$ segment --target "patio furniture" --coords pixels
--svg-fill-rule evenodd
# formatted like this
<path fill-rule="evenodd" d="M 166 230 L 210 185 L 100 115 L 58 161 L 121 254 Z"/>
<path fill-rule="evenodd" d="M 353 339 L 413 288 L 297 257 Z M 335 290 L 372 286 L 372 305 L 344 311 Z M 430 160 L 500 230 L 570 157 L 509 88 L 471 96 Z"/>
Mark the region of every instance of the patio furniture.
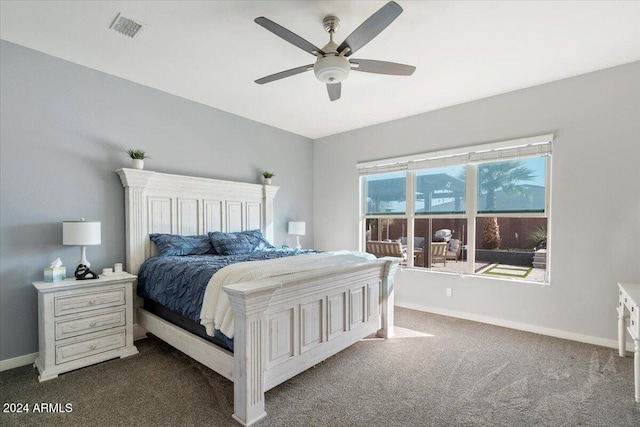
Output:
<path fill-rule="evenodd" d="M 366 241 L 366 252 L 370 253 L 374 255 L 378 258 L 383 257 L 395 257 L 402 258 L 404 261 L 406 258 L 406 254 L 400 242 L 384 241 Z"/>
<path fill-rule="evenodd" d="M 424 251 L 421 249 L 415 249 L 414 252 L 414 266 L 417 267 L 425 267 Z"/>
<path fill-rule="evenodd" d="M 422 250 L 424 247 L 425 242 L 425 238 L 423 237 L 414 237 L 414 250 Z M 407 247 L 407 237 L 400 237 L 397 241 L 401 243 L 404 249 L 405 248 Z"/>
<path fill-rule="evenodd" d="M 431 264 L 438 262 L 443 262 L 446 267 L 447 252 L 448 242 L 431 242 Z"/>
<path fill-rule="evenodd" d="M 448 244 L 448 246 L 446 255 L 446 259 L 449 260 L 454 259 L 457 263 L 461 250 L 460 240 L 456 239 L 451 239 Z"/>

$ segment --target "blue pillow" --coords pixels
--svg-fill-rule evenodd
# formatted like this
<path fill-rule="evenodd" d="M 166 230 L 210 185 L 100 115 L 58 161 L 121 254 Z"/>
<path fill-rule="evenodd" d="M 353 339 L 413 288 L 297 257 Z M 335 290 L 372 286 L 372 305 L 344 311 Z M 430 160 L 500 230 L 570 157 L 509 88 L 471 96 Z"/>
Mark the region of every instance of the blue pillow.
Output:
<path fill-rule="evenodd" d="M 260 229 L 250 230 L 242 232 L 241 234 L 244 234 L 254 246 L 253 250 L 260 250 L 271 249 L 276 248 L 268 242 L 264 237 Z"/>
<path fill-rule="evenodd" d="M 212 244 L 216 252 L 221 255 L 233 255 L 246 254 L 254 250 L 254 243 L 250 240 L 248 236 L 243 233 L 234 233 L 210 232 L 209 235 L 211 244 Z"/>
<path fill-rule="evenodd" d="M 194 255 L 213 254 L 215 252 L 208 235 L 201 235 L 187 236 L 168 234 L 150 234 L 150 238 L 157 248 L 160 256 L 171 256 Z"/>

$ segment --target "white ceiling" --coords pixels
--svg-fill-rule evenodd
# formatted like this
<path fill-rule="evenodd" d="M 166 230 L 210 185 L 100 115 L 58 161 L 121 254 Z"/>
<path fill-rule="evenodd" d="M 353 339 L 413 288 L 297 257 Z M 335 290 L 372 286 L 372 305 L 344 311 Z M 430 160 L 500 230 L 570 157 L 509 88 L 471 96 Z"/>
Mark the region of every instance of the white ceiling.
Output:
<path fill-rule="evenodd" d="M 325 87 L 309 72 L 264 85 L 254 84 L 256 78 L 315 62 L 311 55 L 288 43 L 253 22 L 256 17 L 264 15 L 321 48 L 329 40 L 321 25 L 323 17 L 332 13 L 342 20 L 335 39 L 340 44 L 356 27 L 387 2 L 378 1 L 1 1 L 0 38 L 91 68 L 314 139 L 333 134 L 626 63 L 640 60 L 640 1 L 432 1 L 398 0 L 404 11 L 395 22 L 352 57 L 413 64 L 418 68 L 411 78 L 352 72 L 342 86 L 342 99 L 330 103 Z M 149 25 L 135 40 L 108 29 L 118 12 Z"/>

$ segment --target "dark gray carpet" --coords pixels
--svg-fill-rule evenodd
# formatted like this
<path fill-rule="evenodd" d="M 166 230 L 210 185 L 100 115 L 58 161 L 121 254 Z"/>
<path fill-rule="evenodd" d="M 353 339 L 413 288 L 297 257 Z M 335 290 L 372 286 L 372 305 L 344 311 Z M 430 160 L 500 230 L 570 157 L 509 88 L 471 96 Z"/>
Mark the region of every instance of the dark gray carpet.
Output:
<path fill-rule="evenodd" d="M 267 417 L 256 426 L 527 426 L 640 426 L 640 405 L 633 401 L 633 357 L 619 358 L 615 350 L 442 316 L 398 308 L 396 312 L 397 338 L 386 340 L 372 338 L 364 340 L 313 368 L 266 393 Z M 233 398 L 233 384 L 152 336 L 136 343 L 141 353 L 129 358 L 111 361 L 65 374 L 51 381 L 39 383 L 33 367 L 23 367 L 0 373 L 1 403 L 12 402 L 73 404 L 71 413 L 0 414 L 0 425 L 10 426 L 238 426 L 231 418 Z"/>

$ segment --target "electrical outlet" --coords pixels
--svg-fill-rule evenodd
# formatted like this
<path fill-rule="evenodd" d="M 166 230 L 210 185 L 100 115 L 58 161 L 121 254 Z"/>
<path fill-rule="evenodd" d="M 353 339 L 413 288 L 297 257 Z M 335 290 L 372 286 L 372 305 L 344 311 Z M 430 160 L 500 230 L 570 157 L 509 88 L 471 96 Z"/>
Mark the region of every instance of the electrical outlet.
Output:
<path fill-rule="evenodd" d="M 448 297 L 452 297 L 452 288 L 446 288 L 446 296 Z"/>

